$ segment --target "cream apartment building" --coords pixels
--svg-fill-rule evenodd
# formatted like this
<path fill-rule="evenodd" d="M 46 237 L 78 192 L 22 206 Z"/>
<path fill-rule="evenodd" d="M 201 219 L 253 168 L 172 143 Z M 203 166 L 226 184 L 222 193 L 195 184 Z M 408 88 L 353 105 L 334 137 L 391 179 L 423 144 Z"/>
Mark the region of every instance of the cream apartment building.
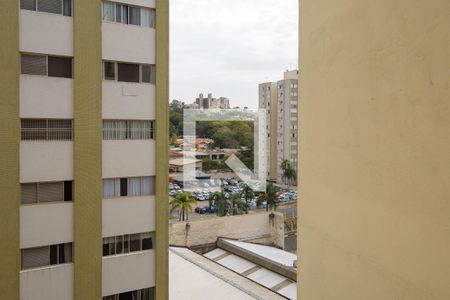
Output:
<path fill-rule="evenodd" d="M 0 171 L 3 179 L 0 185 L 1 196 L 0 225 L 0 291 L 2 299 L 40 300 L 91 299 L 120 300 L 133 298 L 143 300 L 167 298 L 167 176 L 167 136 L 168 44 L 168 0 L 123 0 L 117 1 L 85 0 L 18 0 L 0 2 L 0 21 L 0 88 L 2 92 L 0 104 Z"/>
<path fill-rule="evenodd" d="M 284 72 L 283 79 L 276 82 L 270 82 L 259 84 L 259 107 L 266 109 L 267 127 L 268 134 L 267 149 L 269 149 L 267 162 L 269 179 L 282 183 L 283 181 L 283 173 L 281 166 L 283 160 L 289 160 L 294 168 L 296 168 L 297 162 L 298 124 L 297 126 L 298 114 L 298 80 L 299 74 L 298 70 L 294 70 Z"/>

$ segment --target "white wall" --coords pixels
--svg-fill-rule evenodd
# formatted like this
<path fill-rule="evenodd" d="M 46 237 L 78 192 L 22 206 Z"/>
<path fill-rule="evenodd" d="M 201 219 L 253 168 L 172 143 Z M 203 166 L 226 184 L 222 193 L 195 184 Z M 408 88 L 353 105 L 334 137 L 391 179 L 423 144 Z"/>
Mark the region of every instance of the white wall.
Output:
<path fill-rule="evenodd" d="M 138 5 L 136 6 L 150 7 L 155 8 L 155 0 L 121 0 L 115 1 L 113 0 L 113 2 L 116 2 L 125 4 Z"/>
<path fill-rule="evenodd" d="M 65 264 L 23 271 L 20 272 L 20 300 L 73 300 L 73 263 L 69 264 Z"/>
<path fill-rule="evenodd" d="M 155 62 L 155 31 L 153 28 L 103 21 L 102 26 L 102 55 L 103 59 L 117 61 L 141 63 L 154 64 Z"/>
<path fill-rule="evenodd" d="M 73 141 L 20 141 L 20 183 L 33 182 L 56 181 L 73 180 Z"/>
<path fill-rule="evenodd" d="M 102 152 L 103 170 L 103 178 L 135 177 L 136 176 L 151 176 L 155 175 L 155 140 L 107 140 L 103 142 Z"/>
<path fill-rule="evenodd" d="M 144 83 L 133 83 L 112 81 L 104 80 L 102 86 L 102 103 L 103 119 L 130 119 L 151 120 L 155 120 L 155 85 Z"/>
<path fill-rule="evenodd" d="M 69 56 L 73 56 L 73 21 L 72 17 L 67 17 L 60 15 L 50 13 L 36 12 L 25 10 L 20 10 L 20 51 L 25 52 L 60 55 Z"/>
<path fill-rule="evenodd" d="M 73 202 L 59 202 L 57 203 L 48 203 L 25 205 L 21 205 L 20 210 L 20 248 L 28 248 L 55 244 L 73 242 Z"/>
<path fill-rule="evenodd" d="M 33 75 L 28 75 L 22 74 L 20 77 L 20 118 L 73 118 L 73 79 L 52 77 Z"/>
<path fill-rule="evenodd" d="M 102 225 L 103 237 L 107 237 L 135 233 L 154 231 L 155 229 L 155 196 L 146 196 L 142 197 L 124 197 L 113 199 L 103 199 L 103 210 Z"/>
<path fill-rule="evenodd" d="M 126 254 L 103 257 L 102 266 L 102 296 L 106 296 L 132 290 L 136 290 L 155 286 L 155 254 L 154 250 L 148 250 L 144 251 Z"/>

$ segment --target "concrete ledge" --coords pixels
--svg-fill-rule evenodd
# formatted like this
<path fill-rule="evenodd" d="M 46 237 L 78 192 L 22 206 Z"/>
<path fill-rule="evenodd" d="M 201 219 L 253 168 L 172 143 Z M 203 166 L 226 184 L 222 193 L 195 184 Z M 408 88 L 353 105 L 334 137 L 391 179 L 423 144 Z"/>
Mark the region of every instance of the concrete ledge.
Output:
<path fill-rule="evenodd" d="M 264 257 L 249 251 L 236 246 L 221 238 L 217 239 L 217 246 L 222 249 L 236 255 L 246 259 L 252 262 L 265 268 L 288 278 L 294 281 L 298 280 L 297 279 L 297 274 L 296 270 L 292 267 L 288 267 L 277 262 L 268 259 Z"/>

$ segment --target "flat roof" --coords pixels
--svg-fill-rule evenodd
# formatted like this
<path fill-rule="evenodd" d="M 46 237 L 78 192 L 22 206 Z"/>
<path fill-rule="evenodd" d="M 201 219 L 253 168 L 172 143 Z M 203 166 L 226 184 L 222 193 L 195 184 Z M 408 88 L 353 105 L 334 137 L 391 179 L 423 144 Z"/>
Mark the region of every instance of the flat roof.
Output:
<path fill-rule="evenodd" d="M 268 300 L 280 300 L 284 299 L 283 297 L 222 266 L 186 248 L 169 247 L 169 291 L 171 300 L 184 300 L 188 299 L 203 300 L 208 300 L 212 299 L 217 300 L 245 300 L 249 299 Z"/>

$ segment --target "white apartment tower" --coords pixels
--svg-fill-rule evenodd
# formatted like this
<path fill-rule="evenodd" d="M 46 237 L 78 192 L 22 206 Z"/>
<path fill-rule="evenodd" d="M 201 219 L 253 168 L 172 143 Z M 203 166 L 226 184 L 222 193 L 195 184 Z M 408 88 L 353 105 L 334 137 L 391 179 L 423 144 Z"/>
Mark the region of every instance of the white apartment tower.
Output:
<path fill-rule="evenodd" d="M 0 101 L 0 166 L 3 182 L 0 187 L 2 193 L 0 219 L 0 298 L 11 300 L 114 300 L 133 299 L 142 300 L 167 299 L 167 154 L 168 50 L 168 1 L 160 0 L 10 0 L 0 3 L 0 70 L 0 88 L 3 92 Z"/>
<path fill-rule="evenodd" d="M 268 131 L 268 159 L 267 163 L 268 167 L 268 175 L 270 180 L 275 180 L 281 184 L 283 181 L 283 174 L 281 165 L 284 160 L 289 160 L 295 169 L 297 165 L 298 133 L 297 123 L 298 115 L 298 78 L 299 74 L 298 70 L 285 71 L 283 79 L 276 82 L 270 82 L 259 84 L 259 107 L 267 109 Z"/>

